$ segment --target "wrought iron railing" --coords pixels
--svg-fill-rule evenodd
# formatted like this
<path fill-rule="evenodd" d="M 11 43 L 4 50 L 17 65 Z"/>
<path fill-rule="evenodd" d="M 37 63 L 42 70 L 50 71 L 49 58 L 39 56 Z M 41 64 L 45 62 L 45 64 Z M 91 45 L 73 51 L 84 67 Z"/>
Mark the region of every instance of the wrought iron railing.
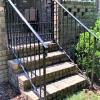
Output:
<path fill-rule="evenodd" d="M 73 62 L 78 64 L 78 68 L 82 70 L 86 72 L 86 69 L 90 68 L 90 69 L 93 74 L 94 69 L 96 65 L 95 60 L 96 62 L 95 56 L 96 58 L 96 52 L 97 48 L 96 47 L 98 40 L 98 38 L 95 33 L 94 33 L 88 28 L 79 20 L 72 14 L 71 15 L 70 10 L 66 9 L 66 5 L 67 1 L 65 0 L 56 0 L 52 1 L 54 4 L 54 19 L 53 17 L 54 21 L 54 41 L 59 45 L 60 49 L 64 51 L 65 53 L 66 51 L 66 55 L 72 62 L 73 60 Z M 93 77 L 93 75 L 90 76 Z M 90 80 L 93 81 L 93 79 Z M 93 82 L 92 83 L 93 85 Z"/>
<path fill-rule="evenodd" d="M 90 30 L 74 16 L 65 8 L 66 0 L 59 0 L 61 1 L 55 0 L 33 0 L 34 7 L 30 7 L 29 5 L 24 5 L 24 3 L 19 3 L 21 4 L 17 3 L 23 1 L 21 0 L 17 2 L 17 0 L 6 0 L 5 5 L 6 3 L 6 21 L 7 25 L 8 41 L 8 46 L 13 55 L 16 60 L 17 58 L 18 63 L 23 70 L 23 71 L 27 76 L 30 81 L 33 90 L 40 98 L 41 100 L 42 96 L 42 89 L 44 89 L 44 99 L 46 100 L 46 70 L 45 61 L 47 53 L 47 50 L 48 46 L 43 42 L 46 41 L 54 41 L 59 47 L 62 51 L 66 53 L 66 55 L 69 59 L 71 61 L 78 64 L 81 69 L 84 68 L 84 59 L 88 61 L 92 59 L 86 66 L 91 67 L 92 65 L 91 71 L 94 71 L 95 66 L 95 59 L 96 47 L 97 41 L 98 39 L 94 33 Z M 35 74 L 35 78 L 36 76 L 36 72 L 37 66 L 38 64 L 39 72 L 39 76 L 41 76 L 41 67 L 43 67 L 44 73 L 44 78 L 42 81 L 40 78 L 39 84 L 40 90 L 39 92 L 31 79 Z M 35 71 L 31 71 L 31 75 L 29 75 L 27 68 L 28 65 L 29 67 L 29 60 L 34 62 L 34 63 L 33 67 Z M 34 18 L 31 18 L 31 9 L 34 13 Z M 29 54 L 33 49 L 34 54 L 33 55 L 29 55 Z M 21 49 L 21 56 L 20 54 L 17 49 Z M 37 60 L 38 58 L 39 62 L 37 64 Z M 26 61 L 26 64 L 22 63 Z M 38 45 L 37 49 L 35 47 Z M 30 17 L 28 19 L 27 15 L 28 16 Z M 83 44 L 83 45 L 80 44 L 84 43 Z M 37 56 L 34 55 L 38 54 L 37 55 Z M 44 88 L 41 87 L 44 86 Z M 92 39 L 92 44 L 91 42 Z M 81 59 L 76 59 L 79 58 Z"/>
<path fill-rule="evenodd" d="M 32 89 L 38 96 L 41 100 L 43 95 L 42 90 L 44 90 L 44 100 L 46 97 L 46 76 L 45 78 L 46 72 L 45 60 L 46 58 L 48 45 L 44 43 L 45 39 L 45 35 L 47 35 L 46 33 L 52 32 L 51 31 L 51 24 L 50 22 L 42 21 L 42 19 L 38 20 L 40 21 L 34 19 L 34 17 L 32 21 L 30 17 L 27 21 L 27 18 L 25 18 L 24 8 L 19 7 L 21 6 L 24 7 L 24 4 L 22 3 L 19 5 L 17 1 L 18 0 L 6 0 L 5 2 L 6 8 L 5 6 L 6 16 L 7 29 L 8 43 L 8 47 L 10 50 L 13 56 L 17 61 L 18 65 L 20 66 L 22 70 L 26 75 L 29 80 L 31 85 L 32 85 Z M 39 79 L 39 90 L 37 90 L 37 86 L 35 86 L 34 82 L 31 80 L 33 76 L 37 76 L 37 66 L 38 64 L 39 76 L 41 76 L 41 67 L 43 67 L 43 74 L 44 78 L 43 80 Z M 30 76 L 29 72 L 27 68 L 29 67 L 29 61 L 35 64 L 31 65 L 31 66 L 34 71 L 31 71 L 31 75 Z M 34 0 L 35 5 L 34 9 L 31 10 L 35 13 L 36 13 L 36 3 Z M 29 52 L 32 52 L 33 49 L 33 55 L 29 55 Z M 31 18 L 32 17 L 31 12 L 30 10 L 29 14 Z M 42 7 L 41 2 L 40 0 L 40 8 Z M 52 36 L 49 36 L 49 40 L 50 40 Z M 40 34 L 42 34 L 42 38 L 41 39 Z M 38 16 L 41 18 L 42 15 Z M 21 53 L 19 52 L 18 51 L 18 50 L 22 52 Z M 36 29 L 37 31 L 37 32 L 35 31 Z M 37 61 L 38 58 L 38 63 Z M 31 9 L 30 7 L 29 9 Z"/>

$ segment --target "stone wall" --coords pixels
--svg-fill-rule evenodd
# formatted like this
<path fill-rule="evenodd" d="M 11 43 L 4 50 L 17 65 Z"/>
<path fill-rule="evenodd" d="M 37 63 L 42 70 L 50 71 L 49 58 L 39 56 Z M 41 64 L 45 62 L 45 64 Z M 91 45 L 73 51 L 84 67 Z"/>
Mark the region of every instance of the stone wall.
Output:
<path fill-rule="evenodd" d="M 0 83 L 4 81 L 7 81 L 8 79 L 8 75 L 7 62 L 7 40 L 6 33 L 5 22 L 5 18 L 4 7 L 3 0 L 0 0 Z"/>
<path fill-rule="evenodd" d="M 65 7 L 69 10 L 70 10 L 71 13 L 79 19 L 87 26 L 89 27 L 93 25 L 95 21 L 96 16 L 95 15 L 96 10 L 96 6 L 94 2 L 82 2 L 72 1 L 68 1 L 65 3 Z"/>
<path fill-rule="evenodd" d="M 81 21 L 88 27 L 89 27 L 93 26 L 96 18 L 96 4 L 93 2 L 83 2 L 71 1 L 68 1 L 64 2 L 65 9 L 66 8 L 75 16 Z M 66 16 L 67 15 L 63 16 L 66 17 Z M 70 21 L 70 18 L 69 19 Z"/>

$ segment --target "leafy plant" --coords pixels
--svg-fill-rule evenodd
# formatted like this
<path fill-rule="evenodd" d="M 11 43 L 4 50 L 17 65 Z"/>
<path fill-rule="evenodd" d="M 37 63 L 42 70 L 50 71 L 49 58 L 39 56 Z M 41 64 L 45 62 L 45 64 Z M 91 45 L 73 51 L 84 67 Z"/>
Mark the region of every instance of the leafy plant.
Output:
<path fill-rule="evenodd" d="M 91 28 L 91 31 L 96 34 L 97 38 L 98 36 L 98 41 L 96 41 L 96 45 L 93 43 L 95 43 L 94 36 L 87 32 L 81 33 L 79 39 L 79 40 L 76 46 L 76 50 L 77 62 L 81 67 L 82 65 L 82 69 L 88 72 L 91 72 L 91 69 L 93 65 L 93 61 L 94 57 L 96 58 L 96 62 L 95 62 L 97 67 L 95 67 L 94 71 L 97 71 L 98 68 L 99 70 L 100 64 L 100 19 L 98 19 L 95 24 L 94 28 Z M 98 71 L 97 74 L 100 75 L 100 72 Z M 95 48 L 94 48 L 94 44 L 95 46 Z M 95 52 L 94 54 L 94 49 L 95 51 Z"/>

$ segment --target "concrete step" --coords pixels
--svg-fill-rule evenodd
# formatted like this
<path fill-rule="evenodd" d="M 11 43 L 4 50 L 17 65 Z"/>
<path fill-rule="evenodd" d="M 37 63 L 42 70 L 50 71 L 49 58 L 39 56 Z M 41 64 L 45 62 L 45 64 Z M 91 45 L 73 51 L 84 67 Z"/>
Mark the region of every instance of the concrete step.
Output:
<path fill-rule="evenodd" d="M 21 58 L 20 59 L 22 63 L 27 71 L 35 69 L 38 69 L 40 67 L 38 66 L 43 67 L 43 54 L 40 55 L 40 59 L 39 61 L 39 56 L 38 55 L 32 56 Z M 46 62 L 45 60 L 47 66 L 48 65 L 49 65 L 57 63 L 66 61 L 67 60 L 66 56 L 63 52 L 59 51 L 55 51 L 53 52 L 49 52 L 46 58 Z M 8 66 L 12 68 L 13 69 L 15 73 L 20 73 L 22 70 L 18 63 L 18 60 L 16 59 L 12 59 L 14 60 L 8 60 Z M 34 59 L 35 57 L 35 61 Z"/>
<path fill-rule="evenodd" d="M 47 85 L 46 87 L 47 93 L 47 100 L 63 100 L 62 96 L 63 97 L 66 96 L 70 93 L 72 93 L 76 91 L 77 91 L 77 89 L 85 87 L 86 83 L 86 81 L 83 77 L 82 75 L 72 75 L 74 76 L 67 77 L 60 80 Z M 29 91 L 25 92 L 27 91 L 22 91 L 22 93 L 27 99 L 28 100 L 39 100 L 39 97 L 31 90 Z M 44 94 L 42 89 L 42 97 L 44 97 L 43 94 Z M 38 92 L 40 90 L 38 87 Z"/>
<path fill-rule="evenodd" d="M 14 49 L 15 49 L 17 54 L 18 54 L 20 58 L 32 55 L 35 55 L 39 53 L 39 47 L 38 43 L 35 43 L 35 46 L 34 43 L 30 44 L 32 45 L 28 44 L 27 43 L 27 47 L 26 44 L 14 46 L 10 47 Z M 50 52 L 58 50 L 58 46 L 56 45 L 57 44 L 51 41 L 47 41 L 47 42 L 44 43 L 47 44 L 48 44 L 48 51 Z M 11 54 L 12 52 L 10 51 L 12 50 L 8 51 L 8 57 L 9 59 L 13 58 Z M 43 53 L 43 47 L 41 43 L 40 44 L 40 53 Z M 35 48 L 35 49 L 34 50 L 34 48 Z"/>
<path fill-rule="evenodd" d="M 46 70 L 46 82 L 49 83 L 49 82 L 57 80 L 62 78 L 66 76 L 73 75 L 71 74 L 76 74 L 77 73 L 77 69 L 74 65 L 73 63 L 69 62 L 65 62 L 63 63 L 55 64 L 47 67 Z M 40 80 L 39 82 L 40 79 L 42 83 L 40 84 L 43 84 L 43 79 L 44 77 L 43 72 L 43 68 L 42 68 L 39 70 L 40 69 L 36 70 L 36 74 L 35 75 L 35 71 L 29 72 L 28 73 L 33 82 L 36 86 L 39 86 L 40 82 L 39 84 Z M 22 74 L 18 74 L 18 78 L 19 84 L 20 89 L 25 90 L 27 90 L 31 88 L 31 85 L 25 73 L 20 73 Z M 41 74 L 40 76 L 39 72 L 40 70 Z M 31 74 L 32 73 L 34 74 Z"/>

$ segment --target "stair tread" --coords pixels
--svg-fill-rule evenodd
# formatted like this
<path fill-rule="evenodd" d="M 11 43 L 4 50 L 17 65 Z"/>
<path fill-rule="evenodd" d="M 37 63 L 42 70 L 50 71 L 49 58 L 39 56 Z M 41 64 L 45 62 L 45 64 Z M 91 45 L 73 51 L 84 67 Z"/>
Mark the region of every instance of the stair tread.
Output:
<path fill-rule="evenodd" d="M 85 77 L 84 79 L 83 76 L 79 75 L 73 75 L 73 76 L 62 79 L 59 81 L 52 83 L 48 85 L 47 86 L 47 92 L 50 94 L 54 93 L 60 90 L 64 90 L 63 89 L 74 85 L 83 81 L 85 81 Z M 55 89 L 51 89 L 52 86 L 56 88 Z"/>
<path fill-rule="evenodd" d="M 78 83 L 85 81 L 85 78 L 81 75 L 78 74 L 68 77 L 65 78 L 60 80 L 47 85 L 46 84 L 47 95 L 52 94 L 67 88 L 72 86 Z M 35 94 L 36 100 L 38 100 L 38 98 L 33 91 L 29 90 L 31 91 L 23 92 L 28 96 L 31 96 L 31 99 L 35 97 L 34 96 Z M 39 88 L 38 89 L 39 91 Z M 30 95 L 30 94 L 31 94 L 31 95 Z M 32 95 L 32 94 L 33 94 L 33 95 Z"/>
<path fill-rule="evenodd" d="M 20 44 L 22 45 L 12 46 L 11 45 L 12 48 L 18 50 L 16 49 L 26 48 L 26 44 Z M 50 45 L 51 44 L 55 44 L 55 43 L 51 41 L 47 41 L 43 43 Z M 33 44 L 35 43 L 31 43 L 31 48 L 34 48 L 35 45 L 35 47 L 38 46 L 38 43 Z M 30 44 L 27 44 L 27 48 L 30 48 Z M 41 46 L 41 43 L 40 44 Z"/>
<path fill-rule="evenodd" d="M 70 62 L 65 62 L 61 63 L 48 66 L 46 69 L 46 74 L 52 73 L 55 72 L 69 68 L 75 67 L 74 66 L 74 64 Z M 25 73 L 22 73 L 18 75 L 18 79 L 22 80 L 20 81 L 24 81 L 28 80 L 27 75 L 26 77 Z M 39 73 L 39 69 L 36 70 L 36 75 L 39 76 L 40 76 Z M 41 75 L 43 75 L 43 68 L 41 68 Z M 28 73 L 31 78 L 31 72 L 28 72 Z M 33 78 L 36 76 L 33 74 L 32 77 Z M 34 70 L 33 73 L 35 72 Z"/>
<path fill-rule="evenodd" d="M 22 58 L 19 59 L 23 62 L 27 62 L 28 61 L 29 62 L 34 61 L 34 57 L 36 61 L 39 60 L 39 55 L 34 55 L 36 56 L 30 56 Z M 60 55 L 65 54 L 61 51 L 56 51 L 52 52 L 49 52 L 47 55 L 47 57 L 51 57 Z M 18 64 L 18 60 L 16 59 L 12 59 L 14 60 L 10 60 L 7 62 L 14 63 Z M 40 54 L 40 59 L 44 58 L 43 57 L 43 54 Z"/>

